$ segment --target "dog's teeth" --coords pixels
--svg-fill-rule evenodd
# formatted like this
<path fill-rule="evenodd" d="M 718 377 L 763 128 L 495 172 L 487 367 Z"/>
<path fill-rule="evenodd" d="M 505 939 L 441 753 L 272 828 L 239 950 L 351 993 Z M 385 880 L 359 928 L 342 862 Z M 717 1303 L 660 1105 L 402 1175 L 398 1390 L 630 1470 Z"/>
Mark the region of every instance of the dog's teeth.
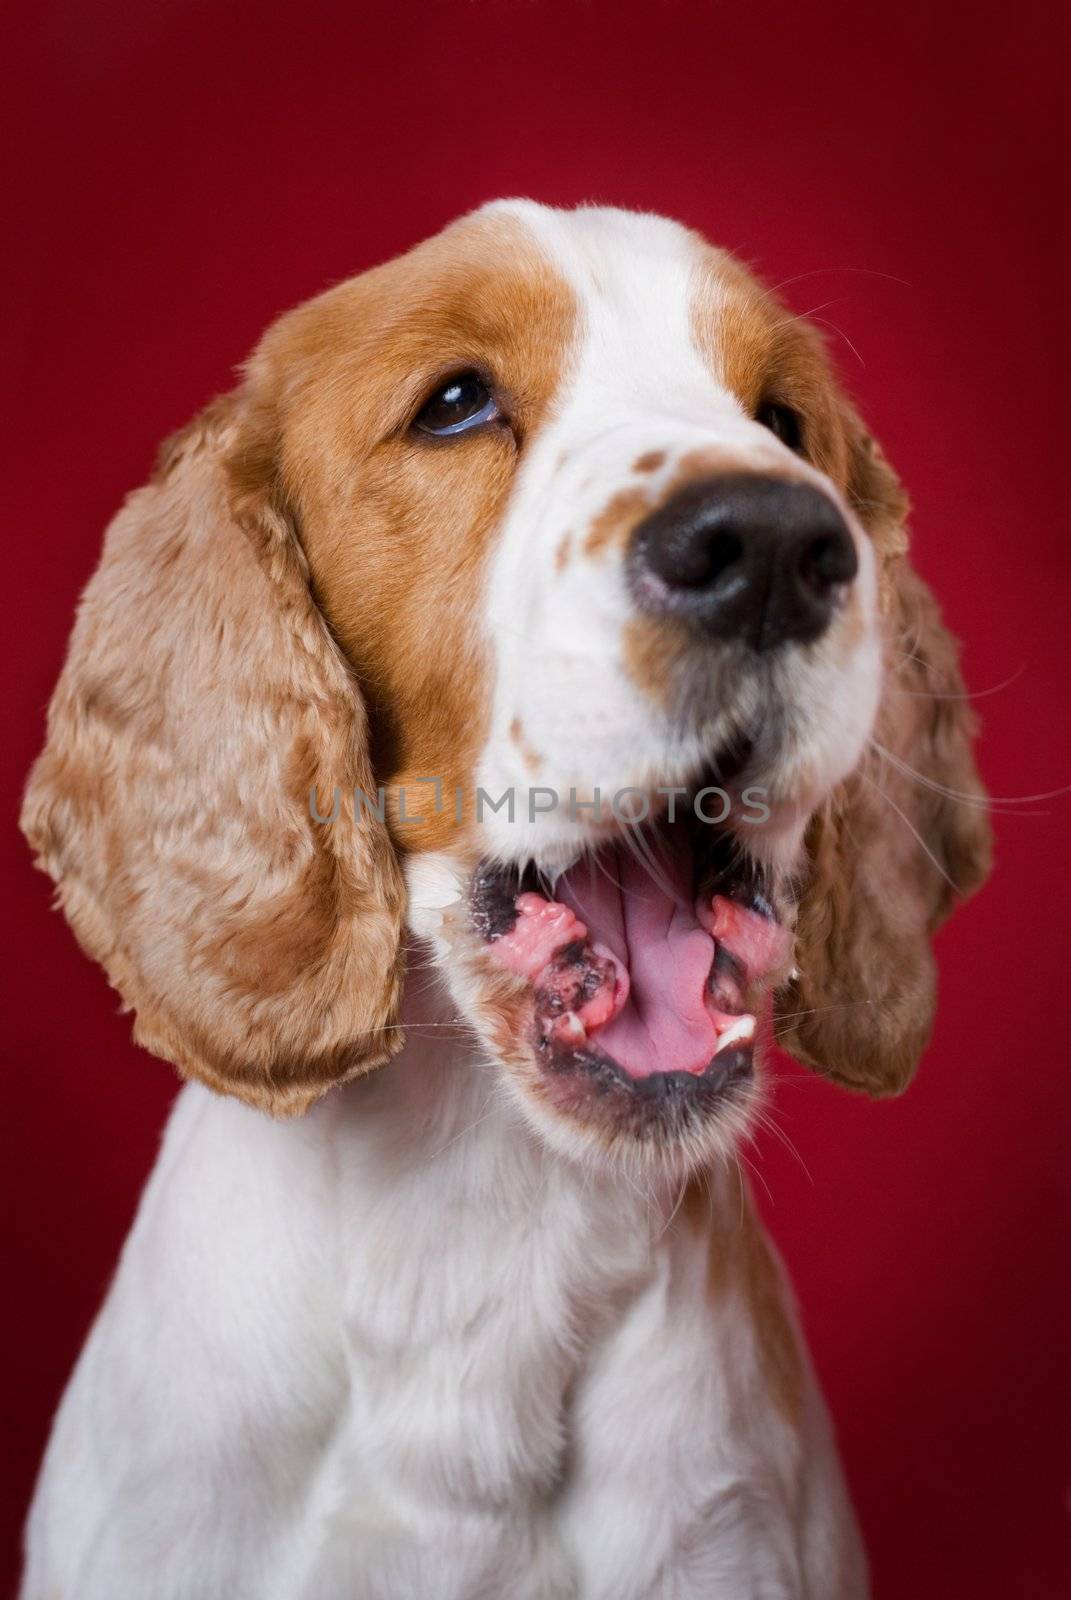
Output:
<path fill-rule="evenodd" d="M 756 1028 L 756 1022 L 754 1016 L 746 1014 L 736 1019 L 719 1037 L 715 1054 L 719 1054 L 724 1050 L 733 1046 L 750 1043 L 754 1039 Z"/>
<path fill-rule="evenodd" d="M 561 1017 L 556 1030 L 559 1038 L 564 1042 L 579 1044 L 586 1041 L 587 1033 L 584 1023 L 575 1012 L 569 1011 Z"/>

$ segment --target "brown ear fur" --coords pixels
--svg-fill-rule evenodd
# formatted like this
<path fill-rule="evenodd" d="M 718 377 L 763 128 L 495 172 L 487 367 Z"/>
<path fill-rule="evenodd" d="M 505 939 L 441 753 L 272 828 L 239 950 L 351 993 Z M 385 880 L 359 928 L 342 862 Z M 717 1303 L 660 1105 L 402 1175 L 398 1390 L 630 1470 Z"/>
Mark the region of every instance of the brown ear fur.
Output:
<path fill-rule="evenodd" d="M 907 1085 L 930 1036 L 936 1001 L 936 969 L 929 936 L 960 899 L 978 888 L 990 867 L 990 833 L 981 784 L 971 756 L 975 722 L 959 671 L 955 643 L 944 628 L 933 596 L 905 559 L 907 498 L 879 450 L 848 413 L 851 460 L 849 495 L 875 543 L 879 561 L 886 642 L 886 684 L 873 738 L 888 754 L 869 749 L 858 767 L 812 821 L 807 841 L 809 859 L 798 915 L 796 964 L 799 976 L 778 998 L 778 1038 L 800 1060 L 848 1086 L 879 1095 L 899 1092 Z"/>
<path fill-rule="evenodd" d="M 385 829 L 367 806 L 353 822 L 352 789 L 373 793 L 363 705 L 354 681 L 311 600 L 301 548 L 272 487 L 269 437 L 240 393 L 216 404 L 165 449 L 154 481 L 131 496 L 108 530 L 101 562 L 83 597 L 64 669 L 50 706 L 47 745 L 31 774 L 21 823 L 82 945 L 101 962 L 135 1019 L 137 1041 L 192 1076 L 278 1114 L 301 1112 L 329 1086 L 381 1063 L 396 1051 L 404 898 L 400 871 Z M 334 824 L 314 823 L 308 797 L 314 785 L 326 814 L 336 787 L 352 799 Z"/>

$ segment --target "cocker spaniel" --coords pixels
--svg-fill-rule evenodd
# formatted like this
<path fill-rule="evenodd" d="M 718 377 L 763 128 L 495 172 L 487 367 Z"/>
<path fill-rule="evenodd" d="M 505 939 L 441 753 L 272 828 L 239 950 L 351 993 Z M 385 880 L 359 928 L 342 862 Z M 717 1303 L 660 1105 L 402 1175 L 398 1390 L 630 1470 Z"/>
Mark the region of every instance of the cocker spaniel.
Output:
<path fill-rule="evenodd" d="M 818 337 L 736 262 L 681 226 L 655 216 L 508 201 L 485 207 L 399 259 L 334 288 L 275 322 L 229 393 L 165 446 L 155 475 L 118 513 L 83 601 L 25 804 L 24 827 L 78 936 L 135 1014 L 135 1038 L 187 1077 L 114 1283 L 59 1410 L 31 1517 L 23 1600 L 709 1600 L 859 1600 L 866 1570 L 829 1428 L 778 1267 L 732 1156 L 757 1107 L 766 1016 L 791 1053 L 834 1080 L 879 1095 L 904 1088 L 927 1041 L 935 1002 L 930 933 L 987 869 L 988 838 L 971 742 L 954 647 L 906 554 L 905 494 L 837 384 Z"/>

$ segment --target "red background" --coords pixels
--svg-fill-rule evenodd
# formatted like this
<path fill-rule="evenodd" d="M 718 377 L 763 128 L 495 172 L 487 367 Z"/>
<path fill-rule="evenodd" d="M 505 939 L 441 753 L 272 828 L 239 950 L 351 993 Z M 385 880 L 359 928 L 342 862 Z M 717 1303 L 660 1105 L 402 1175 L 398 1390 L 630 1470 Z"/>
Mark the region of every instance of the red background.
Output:
<path fill-rule="evenodd" d="M 1071 782 L 1065 701 L 1068 553 L 1066 518 L 1067 397 L 1061 171 L 1062 8 L 1025 0 L 999 12 L 904 0 L 875 17 L 866 7 L 431 0 L 366 9 L 168 0 L 149 6 L 39 0 L 18 41 L 5 39 L 13 185 L 5 200 L 4 309 L 15 338 L 3 374 L 13 389 L 4 478 L 7 560 L 16 584 L 4 631 L 14 653 L 5 745 L 5 1032 L 11 1083 L 3 1118 L 9 1411 L 4 1468 L 10 1560 L 51 1410 L 112 1269 L 174 1089 L 169 1070 L 135 1050 L 104 979 L 77 950 L 12 824 L 20 785 L 38 743 L 76 597 L 96 558 L 101 530 L 123 493 L 146 475 L 156 443 L 220 389 L 271 316 L 329 282 L 392 254 L 487 197 L 518 192 L 566 205 L 592 197 L 676 214 L 754 261 L 799 312 L 820 306 L 848 381 L 914 494 L 917 561 L 942 596 L 985 720 L 982 765 L 995 795 L 1027 795 Z M 768 1217 L 791 1267 L 870 1545 L 878 1600 L 1066 1595 L 1071 1479 L 1067 1401 L 1067 1076 L 1061 931 L 1071 804 L 1065 799 L 1001 811 L 996 879 L 940 938 L 944 1006 L 919 1082 L 901 1102 L 872 1106 L 786 1066 L 778 1114 L 802 1161 L 767 1137 L 756 1154 Z"/>

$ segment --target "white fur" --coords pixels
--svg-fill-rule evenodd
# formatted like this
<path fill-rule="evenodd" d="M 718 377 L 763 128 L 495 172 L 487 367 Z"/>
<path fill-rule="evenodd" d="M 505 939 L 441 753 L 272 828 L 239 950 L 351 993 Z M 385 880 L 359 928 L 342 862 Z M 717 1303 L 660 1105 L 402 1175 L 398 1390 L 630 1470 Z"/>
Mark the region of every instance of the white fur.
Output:
<path fill-rule="evenodd" d="M 278 1123 L 196 1086 L 182 1091 L 109 1297 L 83 1353 L 56 1420 L 30 1524 L 23 1600 L 542 1600 L 800 1600 L 858 1600 L 865 1592 L 862 1561 L 821 1402 L 809 1377 L 799 1433 L 782 1419 L 766 1393 L 747 1307 L 732 1293 L 716 1304 L 704 1294 L 709 1240 L 671 1215 L 679 1192 L 640 1193 L 622 1176 L 577 1165 L 551 1151 L 530 1129 L 440 999 L 409 1008 L 410 1044 L 392 1066 L 329 1097 L 301 1121 Z M 725 1172 L 712 1173 L 712 1218 L 732 1225 Z M 412 989 L 432 980 L 418 967 Z"/>

